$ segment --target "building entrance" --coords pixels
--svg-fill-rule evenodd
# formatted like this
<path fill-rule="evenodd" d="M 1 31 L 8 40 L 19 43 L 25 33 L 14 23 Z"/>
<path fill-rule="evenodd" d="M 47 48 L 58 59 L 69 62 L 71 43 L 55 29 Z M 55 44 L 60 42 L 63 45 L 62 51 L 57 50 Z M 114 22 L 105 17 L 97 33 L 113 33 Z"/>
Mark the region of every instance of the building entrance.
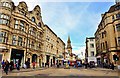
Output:
<path fill-rule="evenodd" d="M 14 64 L 16 64 L 18 60 L 19 60 L 22 65 L 24 62 L 24 50 L 14 49 L 12 49 L 11 56 L 11 60 L 13 60 Z"/>
<path fill-rule="evenodd" d="M 37 62 L 37 56 L 38 55 L 34 54 L 32 56 L 32 62 Z"/>
<path fill-rule="evenodd" d="M 53 57 L 53 63 L 55 66 L 55 57 Z"/>
<path fill-rule="evenodd" d="M 49 63 L 50 56 L 48 55 L 46 55 L 46 60 L 47 58 L 46 63 Z"/>

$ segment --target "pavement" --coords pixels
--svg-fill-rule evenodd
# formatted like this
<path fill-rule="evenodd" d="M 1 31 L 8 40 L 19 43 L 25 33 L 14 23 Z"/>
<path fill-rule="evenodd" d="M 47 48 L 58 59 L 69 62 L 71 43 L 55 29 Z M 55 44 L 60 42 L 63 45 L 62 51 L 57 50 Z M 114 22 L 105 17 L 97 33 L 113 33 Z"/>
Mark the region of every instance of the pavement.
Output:
<path fill-rule="evenodd" d="M 34 71 L 48 69 L 46 68 L 38 68 L 32 69 L 34 68 L 29 68 L 27 69 L 21 68 L 19 72 L 17 69 L 15 69 L 11 72 L 13 73 L 22 72 L 29 72 Z"/>
<path fill-rule="evenodd" d="M 24 72 L 28 72 L 40 70 L 48 69 L 48 67 L 44 67 L 45 68 L 34 68 L 36 69 L 31 68 L 25 69 L 21 68 L 19 72 L 17 69 L 14 69 L 11 73 Z M 119 71 L 117 69 L 113 70 L 112 69 L 100 68 L 87 68 L 90 70 L 99 71 L 104 71 L 115 72 Z M 77 67 L 79 68 L 70 67 L 70 69 L 86 69 L 83 67 Z M 64 70 L 64 67 L 58 67 L 60 68 L 54 67 L 49 67 L 50 68 L 59 69 L 63 68 Z M 1 71 L 0 74 L 2 73 Z"/>
<path fill-rule="evenodd" d="M 4 73 L 3 72 L 3 76 L 115 76 L 119 75 L 115 72 L 112 72 L 116 70 L 110 70 L 110 69 L 106 71 L 106 69 L 100 68 L 95 68 L 89 69 L 91 68 L 86 69 L 82 68 L 75 68 L 71 67 L 70 69 L 64 69 L 64 66 L 63 68 L 59 67 L 61 68 L 52 67 L 48 68 L 47 67 L 45 68 L 37 68 L 33 70 L 32 68 L 28 69 L 22 69 L 19 71 L 16 70 L 16 69 L 11 72 L 7 73 L 9 74 L 7 75 Z"/>
<path fill-rule="evenodd" d="M 111 70 L 113 69 L 101 68 L 91 68 L 92 70 L 99 71 L 106 71 L 113 72 L 117 72 L 118 70 L 117 69 Z"/>

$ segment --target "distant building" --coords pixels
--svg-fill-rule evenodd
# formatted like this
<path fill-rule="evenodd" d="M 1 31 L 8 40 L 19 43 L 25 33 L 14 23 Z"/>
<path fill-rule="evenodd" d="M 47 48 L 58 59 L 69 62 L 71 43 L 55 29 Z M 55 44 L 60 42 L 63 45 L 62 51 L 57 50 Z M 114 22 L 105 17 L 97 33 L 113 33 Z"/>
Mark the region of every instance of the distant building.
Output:
<path fill-rule="evenodd" d="M 58 61 L 63 59 L 63 52 L 65 52 L 65 44 L 52 30 L 46 25 L 44 25 L 44 41 L 45 39 L 44 44 L 44 53 L 43 51 L 44 59 L 43 58 L 44 61 L 42 62 L 46 63 L 50 63 L 50 65 L 56 64 L 57 61 L 58 63 Z"/>
<path fill-rule="evenodd" d="M 107 63 L 109 64 L 110 62 L 114 62 L 114 64 L 115 64 L 119 63 L 120 65 L 120 60 L 119 61 L 112 56 L 116 55 L 120 58 L 120 2 L 116 2 L 116 4 L 110 7 L 108 11 L 101 15 L 102 17 L 102 19 L 98 26 L 98 27 L 95 33 L 96 47 L 97 51 L 97 55 L 100 59 L 102 63 Z M 119 0 L 115 0 L 117 1 Z"/>
<path fill-rule="evenodd" d="M 65 58 L 63 59 L 71 61 L 76 61 L 76 59 L 77 55 L 73 53 L 72 52 L 72 47 L 71 43 L 70 36 L 68 36 L 67 47 L 66 46 Z"/>
<path fill-rule="evenodd" d="M 86 50 L 85 57 L 87 62 L 88 62 L 92 61 L 97 62 L 96 59 L 96 52 L 95 39 L 94 37 L 88 37 L 90 38 L 86 38 Z"/>

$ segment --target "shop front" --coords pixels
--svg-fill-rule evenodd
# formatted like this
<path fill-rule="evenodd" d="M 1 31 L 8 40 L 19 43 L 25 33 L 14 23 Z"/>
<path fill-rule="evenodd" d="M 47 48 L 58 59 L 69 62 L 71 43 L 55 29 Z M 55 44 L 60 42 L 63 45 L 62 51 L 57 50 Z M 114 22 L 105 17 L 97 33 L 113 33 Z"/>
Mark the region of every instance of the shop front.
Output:
<path fill-rule="evenodd" d="M 18 61 L 22 64 L 20 65 L 24 64 L 24 50 L 14 49 L 13 48 L 11 52 L 11 56 L 10 61 L 11 59 L 14 63 L 15 64 L 16 64 L 18 60 L 20 60 Z"/>

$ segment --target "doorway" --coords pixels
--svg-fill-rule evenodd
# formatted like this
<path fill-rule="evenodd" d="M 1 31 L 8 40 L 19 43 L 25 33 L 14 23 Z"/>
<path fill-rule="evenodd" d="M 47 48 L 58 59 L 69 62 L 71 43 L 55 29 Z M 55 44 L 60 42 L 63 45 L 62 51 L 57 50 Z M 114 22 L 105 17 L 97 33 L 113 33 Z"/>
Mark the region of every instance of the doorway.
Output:
<path fill-rule="evenodd" d="M 41 67 L 41 59 L 39 59 L 39 67 Z"/>
<path fill-rule="evenodd" d="M 19 59 L 21 65 L 22 64 L 24 63 L 24 50 L 14 49 L 12 49 L 11 54 L 11 61 L 12 59 L 15 65 Z"/>
<path fill-rule="evenodd" d="M 51 60 L 51 68 L 52 66 L 52 58 Z"/>
<path fill-rule="evenodd" d="M 32 63 L 35 62 L 37 63 L 37 56 L 38 55 L 34 54 L 32 56 Z"/>

